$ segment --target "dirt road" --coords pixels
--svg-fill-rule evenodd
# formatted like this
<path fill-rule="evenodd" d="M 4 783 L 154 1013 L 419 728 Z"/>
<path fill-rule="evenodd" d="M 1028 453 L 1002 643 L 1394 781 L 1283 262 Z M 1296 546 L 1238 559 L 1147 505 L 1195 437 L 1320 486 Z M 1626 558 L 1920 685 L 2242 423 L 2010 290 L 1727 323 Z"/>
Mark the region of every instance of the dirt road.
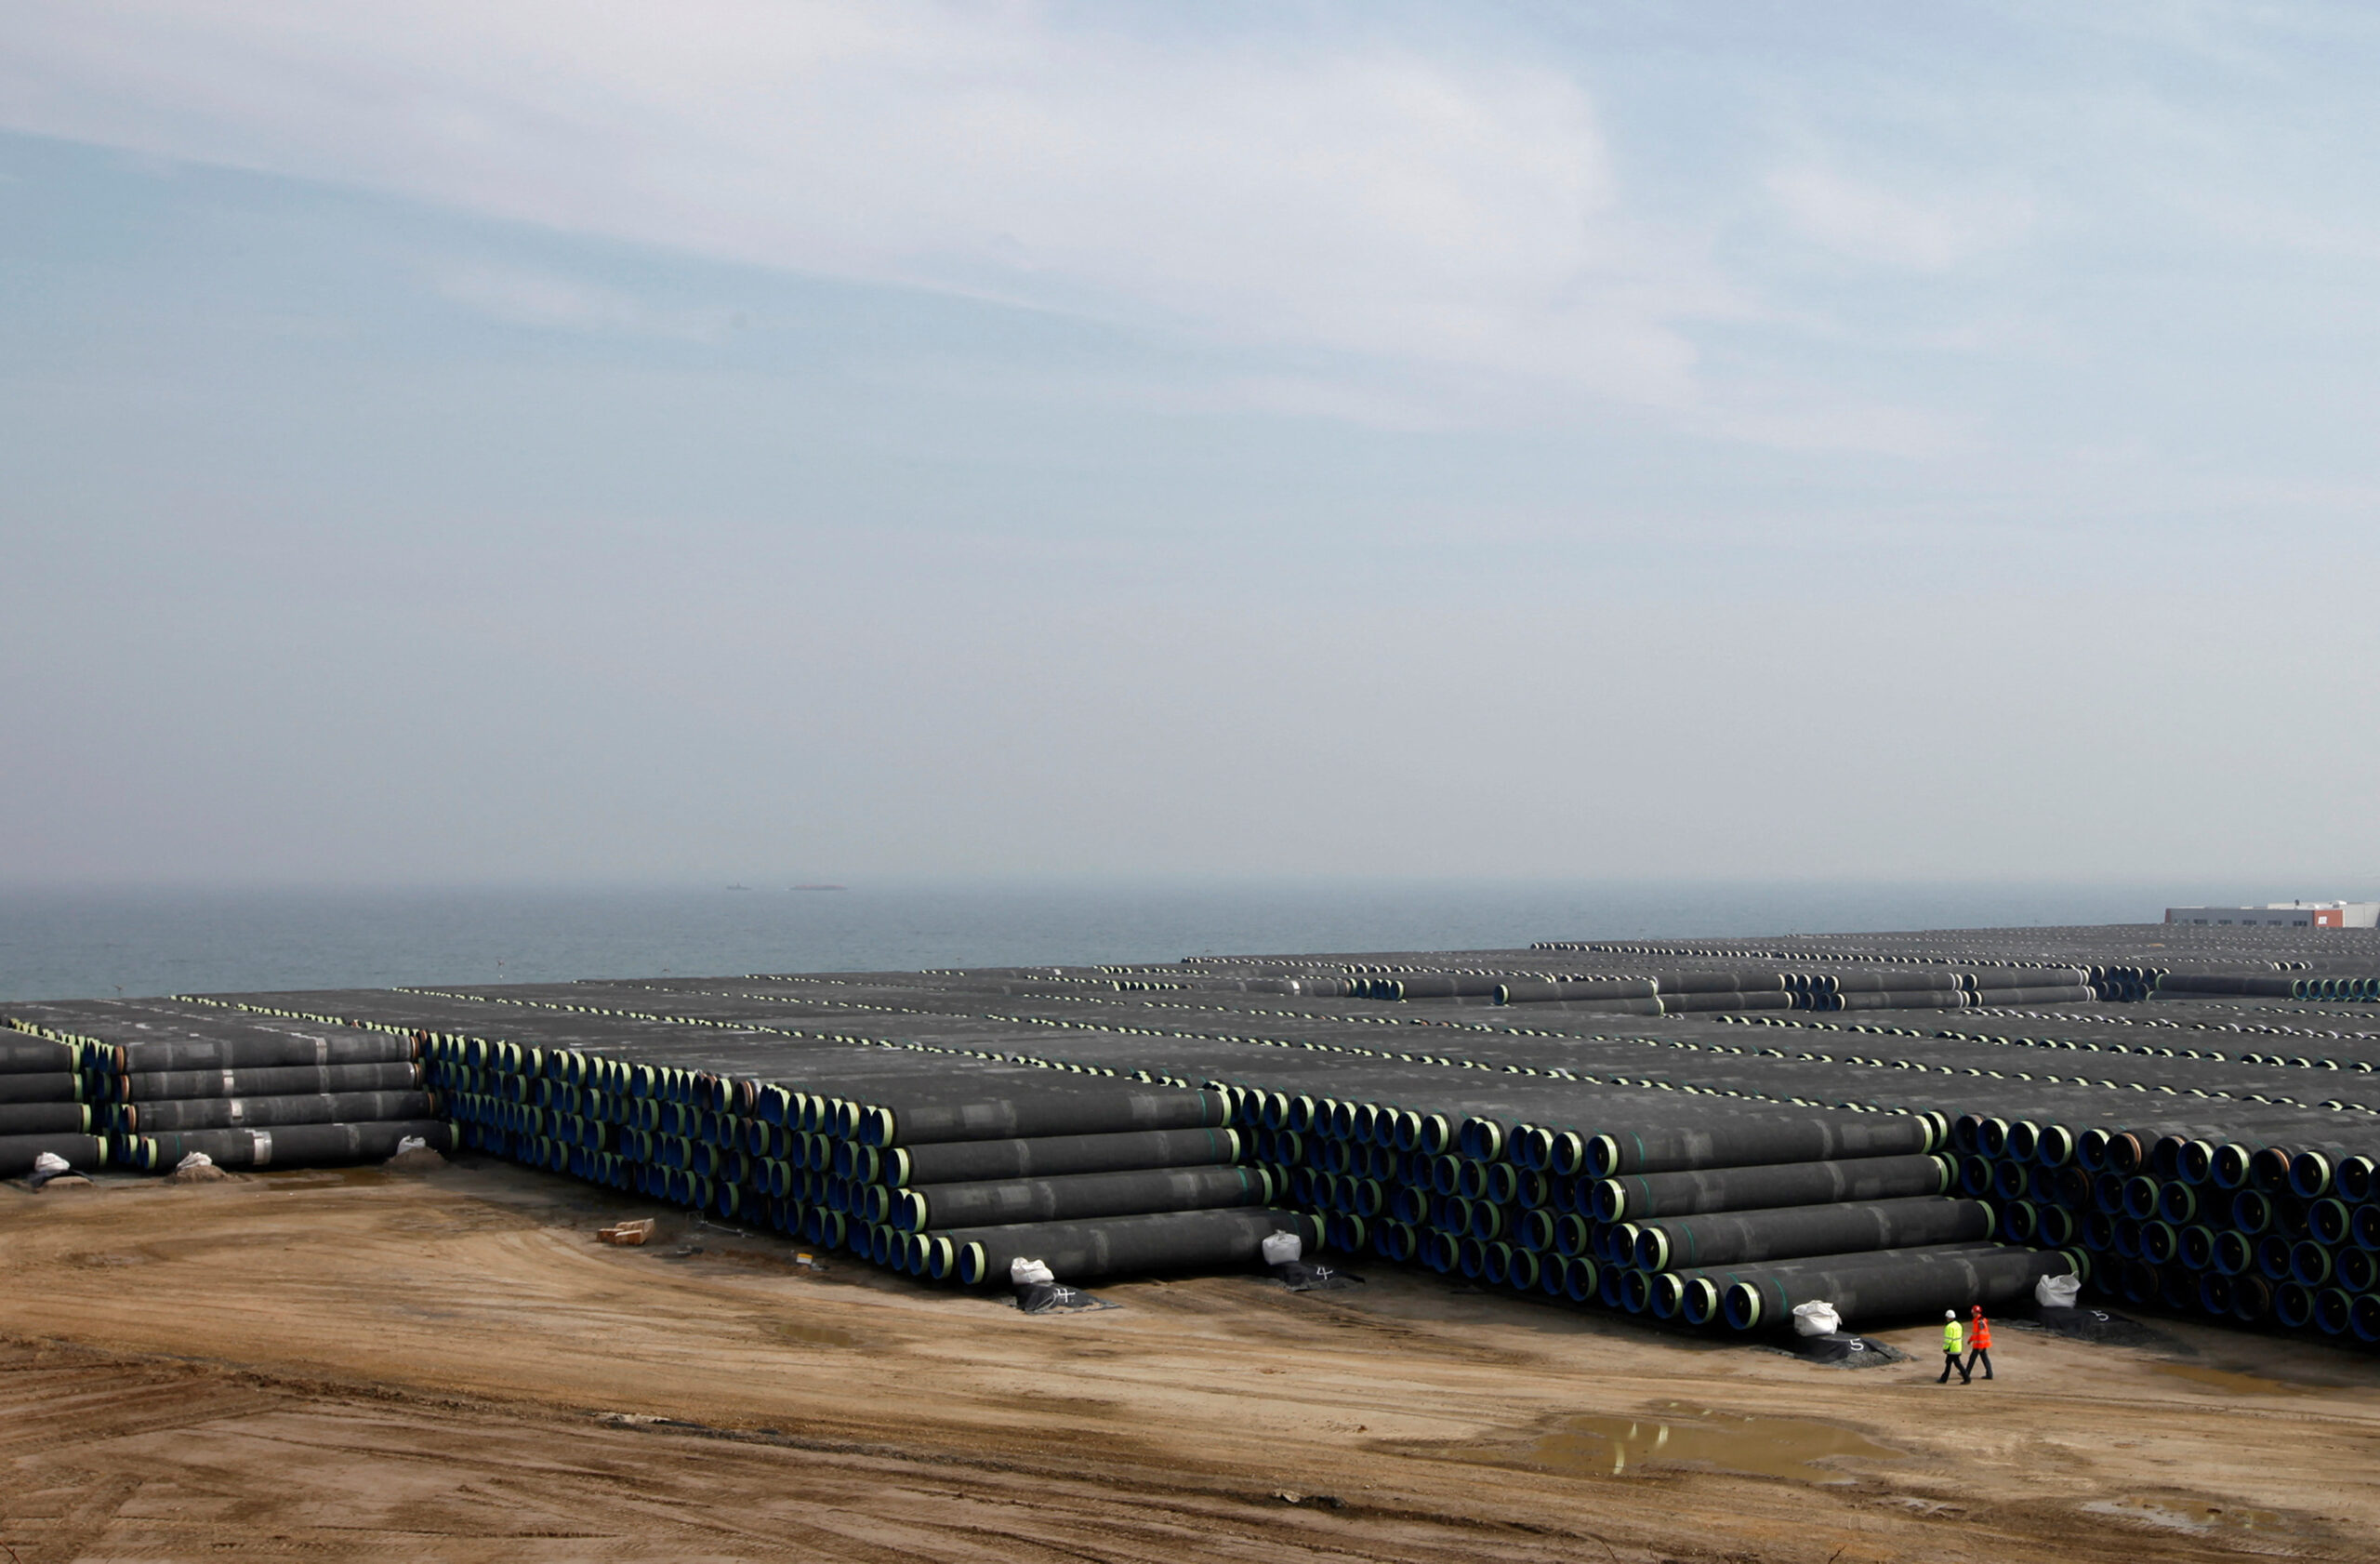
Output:
<path fill-rule="evenodd" d="M 2093 1346 L 2001 1323 L 1996 1382 L 1940 1388 L 1926 1330 L 1893 1335 L 1911 1362 L 1843 1371 L 1377 1269 L 1363 1290 L 1294 1295 L 1254 1277 L 1113 1287 L 1117 1310 L 1043 1319 L 842 1263 L 803 1271 L 785 1246 L 496 1163 L 431 1173 L 282 1173 L 185 1188 L 125 1180 L 71 1192 L 0 1187 L 0 1537 L 18 1564 L 214 1557 L 394 1560 L 1057 1559 L 1567 1559 L 1954 1560 L 2373 1557 L 2380 1531 L 2380 1362 L 2318 1346 L 2175 1325 L 2164 1348 Z M 662 1214 L 662 1240 L 640 1251 L 597 1245 L 601 1222 Z"/>

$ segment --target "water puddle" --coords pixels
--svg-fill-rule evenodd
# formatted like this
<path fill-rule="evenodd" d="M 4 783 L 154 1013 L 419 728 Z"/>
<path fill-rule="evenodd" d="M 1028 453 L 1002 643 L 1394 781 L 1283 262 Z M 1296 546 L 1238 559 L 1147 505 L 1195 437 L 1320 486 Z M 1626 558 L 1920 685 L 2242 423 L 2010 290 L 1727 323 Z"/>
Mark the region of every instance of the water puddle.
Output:
<path fill-rule="evenodd" d="M 2180 1531 L 2205 1535 L 2218 1531 L 2241 1531 L 2268 1533 L 2288 1531 L 2286 1519 L 2277 1512 L 2249 1507 L 2175 1499 L 2124 1498 L 2086 1503 L 2081 1507 L 2087 1513 Z"/>
<path fill-rule="evenodd" d="M 1570 1476 L 1618 1477 L 1657 1467 L 1692 1466 L 1809 1482 L 1851 1481 L 1848 1474 L 1818 1464 L 1840 1457 L 1902 1460 L 1905 1453 L 1875 1443 L 1848 1429 L 1809 1420 L 1744 1415 L 1672 1403 L 1654 1414 L 1636 1417 L 1569 1416 L 1525 1445 L 1480 1451 L 1467 1458 L 1541 1468 Z"/>
<path fill-rule="evenodd" d="M 774 1333 L 787 1340 L 805 1345 L 848 1348 L 856 1345 L 856 1340 L 851 1332 L 841 1328 L 788 1321 L 778 1323 L 774 1328 Z"/>

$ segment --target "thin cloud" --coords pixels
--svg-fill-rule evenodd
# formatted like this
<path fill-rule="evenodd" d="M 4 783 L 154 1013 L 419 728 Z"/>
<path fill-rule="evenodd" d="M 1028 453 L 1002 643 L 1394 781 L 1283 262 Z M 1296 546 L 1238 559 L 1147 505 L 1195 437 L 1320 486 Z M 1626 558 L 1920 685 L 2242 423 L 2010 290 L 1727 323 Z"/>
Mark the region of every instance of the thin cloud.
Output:
<path fill-rule="evenodd" d="M 1979 254 L 2016 244 L 2031 227 L 2035 214 L 2031 198 L 2016 191 L 1989 191 L 1910 196 L 1813 164 L 1777 170 L 1766 181 L 1766 190 L 1790 227 L 1803 238 L 1858 261 L 1931 272 L 1947 272 Z"/>
<path fill-rule="evenodd" d="M 502 218 L 751 263 L 1027 304 L 1221 343 L 1349 353 L 1426 376 L 1494 376 L 1628 402 L 1679 405 L 1694 397 L 1696 356 L 1686 324 L 1742 310 L 1693 237 L 1665 232 L 1630 213 L 1592 99 L 1571 77 L 1525 62 L 1448 59 L 1378 45 L 1327 47 L 1300 38 L 1152 44 L 1025 7 L 864 9 L 698 0 L 674 7 L 469 5 L 442 0 L 351 11 L 258 0 L 213 7 L 175 0 L 20 5 L 0 80 L 0 120 L 20 130 L 372 188 Z"/>
<path fill-rule="evenodd" d="M 630 293 L 548 272 L 484 262 L 449 262 L 433 269 L 431 285 L 441 297 L 505 324 L 575 333 L 616 333 L 689 340 L 713 340 L 730 326 L 730 311 L 670 310 L 654 307 Z"/>

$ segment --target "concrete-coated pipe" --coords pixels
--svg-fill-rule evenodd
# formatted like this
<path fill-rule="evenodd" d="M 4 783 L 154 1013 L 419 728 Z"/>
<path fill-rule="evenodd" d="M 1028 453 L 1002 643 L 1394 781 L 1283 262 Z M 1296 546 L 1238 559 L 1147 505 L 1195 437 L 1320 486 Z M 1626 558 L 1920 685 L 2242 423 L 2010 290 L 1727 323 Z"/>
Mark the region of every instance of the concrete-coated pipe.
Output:
<path fill-rule="evenodd" d="M 1806 1161 L 1889 1157 L 1927 1152 L 1937 1147 L 1940 1133 L 1933 1121 L 1921 1114 L 1843 1114 L 1822 1119 L 1716 1118 L 1690 1123 L 1597 1133 L 1587 1139 L 1585 1166 L 1593 1178 L 1607 1179 L 1622 1173 L 1658 1173 L 1695 1169 L 1723 1169 Z"/>
<path fill-rule="evenodd" d="M 122 1129 L 138 1133 L 157 1133 L 171 1131 L 252 1128 L 399 1120 L 418 1120 L 436 1117 L 440 1108 L 434 1093 L 411 1091 L 253 1097 L 215 1097 L 141 1102 L 122 1107 Z"/>
<path fill-rule="evenodd" d="M 2198 995 L 2294 998 L 2296 984 L 2291 979 L 2268 975 L 2167 973 L 2159 977 L 2154 991 L 2161 995 Z"/>
<path fill-rule="evenodd" d="M 21 1104 L 79 1101 L 83 1094 L 83 1077 L 75 1073 L 53 1072 L 0 1073 L 0 1104 Z"/>
<path fill-rule="evenodd" d="M 1495 995 L 1498 1004 L 1514 1004 L 1554 1002 L 1592 1005 L 1605 1003 L 1620 1006 L 1652 1001 L 1659 991 L 1652 980 L 1632 979 L 1545 980 L 1515 978 L 1500 984 Z M 1634 1013 L 1659 1014 L 1658 1008 Z"/>
<path fill-rule="evenodd" d="M 421 1045 L 410 1035 L 347 1029 L 318 1036 L 258 1033 L 236 1039 L 152 1041 L 115 1046 L 102 1051 L 115 1073 L 127 1074 L 192 1069 L 342 1065 L 413 1061 Z"/>
<path fill-rule="evenodd" d="M 1659 995 L 1665 999 L 1673 995 L 1736 993 L 1753 995 L 1788 991 L 1789 986 L 1784 974 L 1775 971 L 1731 971 L 1727 972 L 1664 973 L 1654 974 L 1653 981 Z"/>
<path fill-rule="evenodd" d="M 2032 1159 L 2042 1166 L 2052 1168 L 2062 1167 L 2072 1161 L 2076 1154 L 2077 1136 L 2070 1128 L 2063 1124 L 2053 1123 L 2042 1126 L 2035 1138 Z"/>
<path fill-rule="evenodd" d="M 32 1133 L 28 1134 L 0 1134 L 0 1177 L 14 1176 L 31 1173 L 39 1155 L 49 1152 L 64 1159 L 73 1168 L 86 1171 L 103 1167 L 108 1159 L 109 1146 L 106 1138 L 79 1133 Z"/>
<path fill-rule="evenodd" d="M 1921 1197 L 1873 1201 L 1721 1213 L 1681 1218 L 1656 1218 L 1640 1223 L 1635 1242 L 1636 1264 L 1651 1271 L 1892 1248 L 1907 1248 L 1990 1238 L 1994 1221 L 1993 1207 L 1980 1200 Z"/>
<path fill-rule="evenodd" d="M 35 1103 L 0 1103 L 0 1137 L 52 1134 L 86 1135 L 92 1128 L 90 1108 L 82 1103 L 62 1101 Z"/>
<path fill-rule="evenodd" d="M 1393 1001 L 1453 998 L 1493 998 L 1506 980 L 1493 974 L 1411 974 L 1374 981 L 1373 997 Z"/>
<path fill-rule="evenodd" d="M 2089 974 L 2080 967 L 1993 969 L 1961 974 L 1967 987 L 1980 991 L 2084 987 L 2090 982 Z"/>
<path fill-rule="evenodd" d="M 893 1186 L 1234 1163 L 1240 1160 L 1244 1145 L 1239 1132 L 1220 1127 L 1016 1139 L 944 1142 L 888 1148 L 880 1154 L 877 1177 Z"/>
<path fill-rule="evenodd" d="M 960 1140 L 1017 1139 L 1166 1129 L 1221 1128 L 1229 1121 L 1230 1103 L 1216 1092 L 1157 1087 L 1118 1087 L 1076 1077 L 1067 1089 L 970 1101 L 952 1101 L 946 1096 L 873 1093 L 875 1101 L 858 1116 L 854 1137 L 868 1146 L 912 1146 Z"/>
<path fill-rule="evenodd" d="M 892 1225 L 901 1231 L 947 1230 L 960 1227 L 1069 1221 L 1156 1213 L 1265 1205 L 1277 1196 L 1269 1174 L 1253 1167 L 1217 1166 L 1091 1173 L 1046 1178 L 920 1186 L 898 1192 L 890 1202 Z"/>
<path fill-rule="evenodd" d="M 1964 987 L 1958 974 L 1950 971 L 1931 972 L 1889 971 L 1881 973 L 1852 972 L 1828 974 L 1827 988 L 1831 992 L 1847 997 L 1856 994 L 1889 993 L 1893 994 L 1961 990 Z"/>
<path fill-rule="evenodd" d="M 2340 1164 L 2351 1155 L 2345 1147 L 2334 1145 L 2324 1145 L 2299 1149 L 2291 1159 L 2287 1183 L 2289 1191 L 2303 1200 L 2313 1200 L 2332 1192 Z"/>
<path fill-rule="evenodd" d="M 1719 1317 L 1723 1290 L 1738 1279 L 1794 1270 L 1840 1271 L 1864 1268 L 1892 1268 L 1917 1255 L 1921 1258 L 1958 1253 L 1995 1253 L 2008 1247 L 1988 1238 L 1917 1247 L 1808 1256 L 1739 1265 L 1680 1268 L 1652 1276 L 1650 1284 L 1658 1309 L 1666 1292 L 1675 1311 L 1698 1326 Z"/>
<path fill-rule="evenodd" d="M 77 1067 L 76 1050 L 66 1044 L 48 1040 L 33 1038 L 0 1030 L 0 1075 L 46 1074 L 72 1073 Z"/>
<path fill-rule="evenodd" d="M 1782 990 L 1746 992 L 1723 990 L 1677 994 L 1663 993 L 1658 998 L 1663 1015 L 1705 1013 L 1744 1013 L 1794 1009 L 1793 996 Z"/>
<path fill-rule="evenodd" d="M 1955 1010 L 1969 1007 L 1974 1000 L 1965 990 L 1957 988 L 1927 988 L 1844 992 L 1836 997 L 1831 1008 L 1840 1011 L 1903 1010 L 1915 1009 Z"/>
<path fill-rule="evenodd" d="M 1183 1212 L 1086 1221 L 991 1226 L 927 1234 L 927 1239 L 948 1240 L 954 1258 L 949 1273 L 965 1285 L 1006 1284 L 1014 1259 L 1041 1260 L 1058 1279 L 1073 1281 L 1117 1274 L 1245 1266 L 1261 1263 L 1263 1239 L 1281 1231 L 1299 1234 L 1308 1253 L 1321 1248 L 1321 1226 L 1311 1216 L 1276 1209 Z"/>
<path fill-rule="evenodd" d="M 1792 1308 L 1807 1302 L 1828 1302 L 1845 1321 L 1909 1318 L 1980 1304 L 1991 1307 L 2029 1296 L 2041 1277 L 2082 1274 L 2083 1258 L 2069 1253 L 2005 1249 L 1995 1251 L 1907 1254 L 1889 1266 L 1844 1267 L 1839 1269 L 1785 1268 L 1739 1278 L 1722 1290 L 1723 1312 L 1728 1325 L 1741 1332 L 1791 1321 Z"/>
<path fill-rule="evenodd" d="M 423 1085 L 423 1071 L 417 1063 L 393 1061 L 366 1064 L 159 1071 L 116 1076 L 112 1095 L 116 1100 L 136 1102 L 202 1097 L 255 1097 L 357 1092 L 411 1091 Z"/>
<path fill-rule="evenodd" d="M 1977 1007 L 2015 1007 L 2031 1005 L 2066 1004 L 2096 1001 L 2097 996 L 2089 986 L 2076 985 L 2021 988 L 1979 990 L 1973 997 Z"/>
<path fill-rule="evenodd" d="M 303 1124 L 257 1130 L 202 1130 L 128 1137 L 137 1167 L 170 1170 L 192 1151 L 204 1152 L 218 1165 L 230 1168 L 260 1168 L 300 1163 L 383 1160 L 394 1154 L 402 1138 L 421 1138 L 431 1150 L 452 1150 L 451 1126 L 444 1120 L 424 1120 L 335 1124 Z"/>
<path fill-rule="evenodd" d="M 1596 1218 L 1606 1223 L 1732 1211 L 1758 1210 L 1945 1194 L 1950 1186 L 1951 1165 L 1946 1158 L 1913 1155 L 1708 1169 L 1700 1171 L 1633 1175 L 1599 1181 L 1592 1196 Z"/>

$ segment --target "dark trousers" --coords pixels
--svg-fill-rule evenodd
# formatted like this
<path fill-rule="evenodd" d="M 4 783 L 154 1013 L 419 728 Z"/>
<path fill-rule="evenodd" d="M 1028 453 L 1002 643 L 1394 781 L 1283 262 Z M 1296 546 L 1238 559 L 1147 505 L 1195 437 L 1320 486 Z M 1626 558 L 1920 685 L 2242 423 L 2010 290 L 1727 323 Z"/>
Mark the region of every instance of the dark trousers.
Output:
<path fill-rule="evenodd" d="M 1969 1371 L 1963 1363 L 1959 1352 L 1946 1350 L 1944 1370 L 1937 1384 L 1946 1384 L 1954 1371 L 1958 1372 L 1963 1383 L 1968 1383 L 1970 1378 Z"/>
<path fill-rule="evenodd" d="M 1978 1362 L 1982 1366 L 1984 1376 L 1988 1381 L 1993 1377 L 1990 1361 L 1987 1349 L 1977 1348 L 1970 1354 L 1962 1373 L 1971 1376 Z"/>

